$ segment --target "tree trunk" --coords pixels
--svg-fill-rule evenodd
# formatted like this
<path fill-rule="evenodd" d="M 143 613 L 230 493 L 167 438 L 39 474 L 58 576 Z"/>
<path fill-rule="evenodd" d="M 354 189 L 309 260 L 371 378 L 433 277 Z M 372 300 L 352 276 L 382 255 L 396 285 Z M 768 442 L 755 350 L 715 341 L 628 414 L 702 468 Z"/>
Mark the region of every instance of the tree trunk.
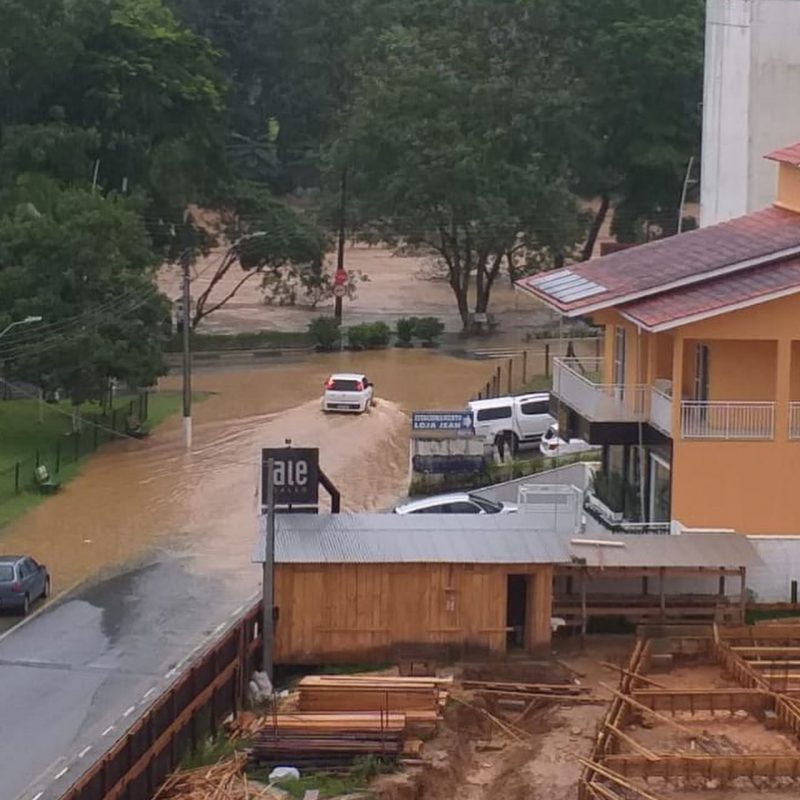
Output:
<path fill-rule="evenodd" d="M 598 236 L 607 215 L 610 205 L 610 199 L 609 195 L 604 193 L 601 197 L 601 203 L 594 217 L 591 225 L 589 229 L 587 239 L 584 245 L 581 256 L 581 261 L 586 261 L 591 258 L 596 242 Z"/>

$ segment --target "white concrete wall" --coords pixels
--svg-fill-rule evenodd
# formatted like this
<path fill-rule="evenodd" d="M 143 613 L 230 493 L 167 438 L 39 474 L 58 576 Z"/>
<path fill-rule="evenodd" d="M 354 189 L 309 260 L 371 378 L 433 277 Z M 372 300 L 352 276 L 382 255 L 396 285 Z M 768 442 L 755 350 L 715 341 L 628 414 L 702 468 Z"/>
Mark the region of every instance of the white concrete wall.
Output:
<path fill-rule="evenodd" d="M 756 602 L 789 602 L 791 598 L 791 581 L 800 581 L 800 536 L 748 536 L 764 565 L 748 568 L 747 585 L 755 594 Z"/>
<path fill-rule="evenodd" d="M 762 158 L 772 150 L 800 140 L 800 0 L 707 0 L 703 121 L 700 225 L 706 226 L 768 206 L 776 196 L 777 165 Z"/>

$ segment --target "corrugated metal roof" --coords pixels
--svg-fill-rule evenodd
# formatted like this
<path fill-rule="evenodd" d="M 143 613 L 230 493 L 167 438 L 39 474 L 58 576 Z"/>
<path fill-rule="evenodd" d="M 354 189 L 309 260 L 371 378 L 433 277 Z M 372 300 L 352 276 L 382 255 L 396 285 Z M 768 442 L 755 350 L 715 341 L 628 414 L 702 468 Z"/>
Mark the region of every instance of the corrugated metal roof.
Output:
<path fill-rule="evenodd" d="M 761 561 L 753 546 L 745 536 L 735 533 L 695 532 L 676 535 L 642 534 L 614 534 L 586 537 L 586 541 L 609 541 L 612 545 L 598 546 L 587 544 L 573 544 L 582 537 L 571 537 L 570 549 L 574 557 L 585 559 L 587 565 L 595 567 L 682 567 L 735 568 L 759 565 Z"/>
<path fill-rule="evenodd" d="M 583 537 L 583 541 L 606 541 L 617 544 L 602 546 L 576 543 L 582 538 L 573 534 L 534 530 L 525 513 L 502 515 L 401 515 L 389 514 L 279 515 L 276 520 L 276 563 L 425 563 L 570 564 L 577 558 L 594 567 L 716 567 L 735 568 L 762 563 L 747 537 L 732 533 L 685 533 L 678 535 L 631 535 L 613 534 Z M 255 562 L 264 560 L 264 520 L 254 556 Z"/>
<path fill-rule="evenodd" d="M 279 515 L 276 520 L 276 563 L 564 563 L 569 561 L 568 539 L 555 533 L 534 531 L 531 522 L 522 514 L 482 515 L 457 515 L 335 514 L 331 515 Z M 254 561 L 262 561 L 264 552 L 264 530 L 263 525 Z"/>

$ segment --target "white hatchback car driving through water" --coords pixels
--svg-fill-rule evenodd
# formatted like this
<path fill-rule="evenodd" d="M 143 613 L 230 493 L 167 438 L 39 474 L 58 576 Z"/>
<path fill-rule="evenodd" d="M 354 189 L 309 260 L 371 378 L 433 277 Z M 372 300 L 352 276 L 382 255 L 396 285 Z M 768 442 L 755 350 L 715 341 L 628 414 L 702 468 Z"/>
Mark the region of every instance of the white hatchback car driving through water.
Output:
<path fill-rule="evenodd" d="M 337 373 L 330 376 L 326 382 L 322 403 L 322 411 L 327 412 L 341 412 L 362 413 L 369 410 L 373 401 L 374 389 L 372 384 L 364 374 L 356 373 Z"/>

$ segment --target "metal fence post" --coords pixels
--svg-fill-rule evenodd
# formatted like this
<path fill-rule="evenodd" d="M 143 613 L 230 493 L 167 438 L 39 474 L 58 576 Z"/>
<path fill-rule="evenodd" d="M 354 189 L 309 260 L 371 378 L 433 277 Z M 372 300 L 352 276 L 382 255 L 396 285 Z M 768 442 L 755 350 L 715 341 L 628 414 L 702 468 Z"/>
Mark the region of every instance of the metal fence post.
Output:
<path fill-rule="evenodd" d="M 19 494 L 20 488 L 20 463 L 18 460 L 15 465 L 15 493 Z"/>
<path fill-rule="evenodd" d="M 508 358 L 508 394 L 512 394 L 513 380 L 513 358 Z"/>
<path fill-rule="evenodd" d="M 37 469 L 40 465 L 40 451 L 37 449 L 35 452 L 35 465 Z"/>
<path fill-rule="evenodd" d="M 550 344 L 546 342 L 545 347 L 545 376 L 549 378 L 550 376 Z"/>
<path fill-rule="evenodd" d="M 61 448 L 60 441 L 56 441 L 56 446 L 55 471 L 56 473 L 60 472 L 61 460 Z"/>
<path fill-rule="evenodd" d="M 524 350 L 522 354 L 522 380 L 524 386 L 527 383 L 528 351 Z"/>

